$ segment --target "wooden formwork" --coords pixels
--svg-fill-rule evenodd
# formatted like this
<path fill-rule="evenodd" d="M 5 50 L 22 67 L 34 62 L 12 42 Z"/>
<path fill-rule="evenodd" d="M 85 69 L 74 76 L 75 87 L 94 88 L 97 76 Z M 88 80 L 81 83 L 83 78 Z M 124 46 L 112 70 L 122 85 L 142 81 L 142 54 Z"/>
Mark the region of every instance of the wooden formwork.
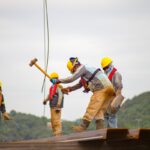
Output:
<path fill-rule="evenodd" d="M 0 150 L 150 150 L 150 129 L 137 129 L 133 130 L 123 129 L 101 129 L 99 130 L 93 131 L 89 131 L 78 133 L 73 133 L 69 135 L 66 135 L 57 137 L 53 137 L 42 139 L 25 141 L 6 143 L 0 143 Z"/>

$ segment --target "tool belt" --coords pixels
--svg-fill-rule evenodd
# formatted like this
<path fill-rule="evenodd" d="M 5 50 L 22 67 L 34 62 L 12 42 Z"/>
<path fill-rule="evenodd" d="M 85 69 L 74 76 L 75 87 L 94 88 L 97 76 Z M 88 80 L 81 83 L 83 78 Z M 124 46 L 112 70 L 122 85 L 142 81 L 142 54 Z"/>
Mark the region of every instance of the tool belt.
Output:
<path fill-rule="evenodd" d="M 82 76 L 80 82 L 84 88 L 84 92 L 83 90 L 84 93 L 88 93 L 90 90 L 88 86 L 90 81 L 92 80 L 99 71 L 101 71 L 99 67 L 98 69 L 96 69 L 89 79 L 86 81 Z"/>

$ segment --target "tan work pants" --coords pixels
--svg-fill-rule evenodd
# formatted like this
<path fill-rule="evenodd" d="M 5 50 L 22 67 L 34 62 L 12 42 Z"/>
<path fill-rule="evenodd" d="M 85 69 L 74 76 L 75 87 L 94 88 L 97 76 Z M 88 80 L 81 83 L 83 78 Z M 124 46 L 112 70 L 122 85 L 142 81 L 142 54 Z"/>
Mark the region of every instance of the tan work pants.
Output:
<path fill-rule="evenodd" d="M 99 119 L 103 119 L 104 121 L 104 114 L 106 111 L 109 105 L 113 98 L 114 94 L 114 90 L 113 86 L 109 86 L 101 90 L 97 91 L 94 92 L 90 100 L 88 107 L 87 107 L 85 115 L 83 117 L 84 120 L 91 121 L 94 119 L 99 120 Z"/>
<path fill-rule="evenodd" d="M 54 136 L 55 135 L 60 135 L 62 132 L 61 115 L 61 110 L 58 112 L 57 113 L 55 108 L 51 108 L 50 111 L 51 109 L 51 123 Z"/>

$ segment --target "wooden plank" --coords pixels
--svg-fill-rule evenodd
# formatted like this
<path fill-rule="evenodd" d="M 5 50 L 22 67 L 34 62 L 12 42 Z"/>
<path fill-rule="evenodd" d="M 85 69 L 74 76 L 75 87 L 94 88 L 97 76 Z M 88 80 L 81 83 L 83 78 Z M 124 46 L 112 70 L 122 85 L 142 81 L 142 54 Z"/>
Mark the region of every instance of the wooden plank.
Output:
<path fill-rule="evenodd" d="M 140 129 L 139 132 L 139 140 L 145 141 L 146 140 L 150 142 L 150 129 Z"/>
<path fill-rule="evenodd" d="M 136 140 L 144 141 L 148 141 L 150 144 L 150 128 L 146 129 L 134 129 L 129 131 L 129 137 Z"/>
<path fill-rule="evenodd" d="M 95 137 L 101 139 L 106 139 L 106 137 L 107 129 L 101 129 L 99 130 L 91 131 L 87 131 L 78 133 L 74 133 L 67 135 L 60 136 L 56 137 L 53 137 L 41 139 L 33 140 L 19 141 L 19 143 L 21 142 L 23 143 L 38 142 L 42 143 L 43 142 L 55 143 L 55 142 L 70 141 L 68 140 L 74 141 L 72 140 L 77 141 L 78 138 L 81 142 L 82 137 L 83 138 L 89 138 L 89 139 L 93 137 Z"/>
<path fill-rule="evenodd" d="M 14 143 L 0 144 L 0 150 L 149 150 L 149 148 L 150 148 L 148 144 L 143 144 L 139 142 L 135 141 L 127 141 L 113 142 L 113 144 L 110 144 L 106 142 L 96 141 L 98 140 L 92 140 L 94 141 L 78 142 L 74 142 L 60 143 L 62 142 L 54 143 L 19 143 Z"/>
<path fill-rule="evenodd" d="M 104 137 L 102 136 L 97 136 L 93 137 L 90 137 L 80 138 L 67 140 L 59 141 L 64 143 L 69 142 L 78 142 L 87 141 L 100 140 L 104 140 Z"/>
<path fill-rule="evenodd" d="M 26 141 L 17 142 L 5 143 L 0 143 L 0 150 L 94 150 L 101 150 L 99 149 L 106 150 L 150 150 L 150 134 L 150 129 L 137 129 L 133 130 L 123 129 L 102 129 L 100 130 L 93 131 L 89 131 L 78 133 L 73 133 L 69 135 L 66 135 L 58 137 L 54 137 L 42 139 Z M 142 142 L 144 141 L 149 141 L 149 142 Z"/>
<path fill-rule="evenodd" d="M 117 140 L 125 140 L 129 139 L 128 136 L 129 132 L 128 129 L 123 128 L 125 129 L 119 128 L 114 129 L 110 128 L 111 129 L 107 129 L 107 136 L 106 137 L 107 141 L 111 141 L 114 140 L 112 141 Z"/>

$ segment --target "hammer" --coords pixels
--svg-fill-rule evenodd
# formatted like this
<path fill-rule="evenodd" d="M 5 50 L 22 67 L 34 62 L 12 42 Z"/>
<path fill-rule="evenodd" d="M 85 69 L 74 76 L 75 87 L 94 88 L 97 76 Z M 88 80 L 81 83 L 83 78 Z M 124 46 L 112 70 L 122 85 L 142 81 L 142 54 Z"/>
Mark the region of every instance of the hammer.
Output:
<path fill-rule="evenodd" d="M 45 75 L 50 79 L 50 76 L 39 66 L 36 62 L 39 60 L 37 58 L 33 58 L 35 59 L 31 60 L 29 66 L 32 67 L 34 65 L 36 67 Z"/>

